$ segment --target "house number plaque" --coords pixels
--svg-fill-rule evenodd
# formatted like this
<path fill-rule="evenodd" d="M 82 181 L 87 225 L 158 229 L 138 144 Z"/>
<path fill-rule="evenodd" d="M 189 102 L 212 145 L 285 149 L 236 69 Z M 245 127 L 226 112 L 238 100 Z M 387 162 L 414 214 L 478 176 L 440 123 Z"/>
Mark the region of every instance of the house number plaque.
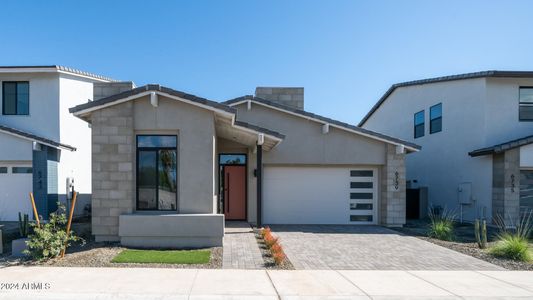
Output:
<path fill-rule="evenodd" d="M 399 188 L 399 174 L 396 170 L 395 174 L 394 183 L 394 187 L 397 191 Z"/>
<path fill-rule="evenodd" d="M 512 173 L 510 177 L 511 179 L 511 192 L 513 192 L 514 194 L 515 190 L 515 175 L 513 174 Z"/>

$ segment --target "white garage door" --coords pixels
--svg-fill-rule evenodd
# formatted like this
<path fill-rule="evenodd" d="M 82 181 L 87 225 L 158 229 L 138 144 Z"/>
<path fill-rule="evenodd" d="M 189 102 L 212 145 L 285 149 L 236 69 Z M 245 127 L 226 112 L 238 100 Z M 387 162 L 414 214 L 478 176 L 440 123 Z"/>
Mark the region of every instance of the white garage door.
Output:
<path fill-rule="evenodd" d="M 377 170 L 372 168 L 320 167 L 265 167 L 263 182 L 263 219 L 265 224 L 377 224 Z"/>
<path fill-rule="evenodd" d="M 0 166 L 0 221 L 18 221 L 18 213 L 28 214 L 31 218 L 33 214 L 31 204 L 29 197 L 29 193 L 32 191 L 32 174 L 27 172 L 31 171 L 31 168 L 25 167 L 4 167 Z"/>

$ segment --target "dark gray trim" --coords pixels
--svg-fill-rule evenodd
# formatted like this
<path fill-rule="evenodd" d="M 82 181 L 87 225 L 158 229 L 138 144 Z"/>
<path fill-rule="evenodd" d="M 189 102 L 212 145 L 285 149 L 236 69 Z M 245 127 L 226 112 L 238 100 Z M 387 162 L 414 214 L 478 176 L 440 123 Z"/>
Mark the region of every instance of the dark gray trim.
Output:
<path fill-rule="evenodd" d="M 419 145 L 409 142 L 395 138 L 359 127 L 335 120 L 302 110 L 296 109 L 292 107 L 284 105 L 250 95 L 246 95 L 241 97 L 229 100 L 221 103 L 228 105 L 246 100 L 254 101 L 260 103 L 270 106 L 285 110 L 297 114 L 307 117 L 313 118 L 324 122 L 355 131 L 388 141 L 394 143 L 400 144 L 411 147 L 415 149 L 422 149 Z"/>
<path fill-rule="evenodd" d="M 277 137 L 277 138 L 284 139 L 285 135 L 275 131 L 262 127 L 248 123 L 240 121 L 235 120 L 234 124 L 238 126 L 244 127 L 258 132 Z"/>
<path fill-rule="evenodd" d="M 506 151 L 512 149 L 531 144 L 533 143 L 533 135 L 499 144 L 489 147 L 479 149 L 469 152 L 468 154 L 473 157 L 481 156 L 485 155 L 501 153 Z"/>
<path fill-rule="evenodd" d="M 63 148 L 72 151 L 76 151 L 76 148 L 72 146 L 53 141 L 49 139 L 45 138 L 26 132 L 13 128 L 2 125 L 0 125 L 0 132 L 4 132 L 13 134 L 25 137 L 32 140 L 53 146 L 59 148 Z"/>
<path fill-rule="evenodd" d="M 533 78 L 533 71 L 502 71 L 493 70 L 489 71 L 486 71 L 454 75 L 418 80 L 399 83 L 393 84 L 378 101 L 363 118 L 359 123 L 358 126 L 363 126 L 370 117 L 381 105 L 397 88 L 402 87 L 425 84 L 458 80 L 491 77 L 518 78 Z"/>
<path fill-rule="evenodd" d="M 262 145 L 257 145 L 256 162 L 256 187 L 257 209 L 257 217 L 256 215 L 257 223 L 257 227 L 261 227 L 262 225 L 262 170 Z"/>
<path fill-rule="evenodd" d="M 212 107 L 214 108 L 232 113 L 236 113 L 234 109 L 223 104 L 193 95 L 161 86 L 157 84 L 149 84 L 137 88 L 114 95 L 94 101 L 75 106 L 69 109 L 69 112 L 72 113 L 78 112 L 87 109 L 100 106 L 118 101 L 119 100 L 126 98 L 149 91 L 157 91 L 181 98 L 200 104 Z"/>

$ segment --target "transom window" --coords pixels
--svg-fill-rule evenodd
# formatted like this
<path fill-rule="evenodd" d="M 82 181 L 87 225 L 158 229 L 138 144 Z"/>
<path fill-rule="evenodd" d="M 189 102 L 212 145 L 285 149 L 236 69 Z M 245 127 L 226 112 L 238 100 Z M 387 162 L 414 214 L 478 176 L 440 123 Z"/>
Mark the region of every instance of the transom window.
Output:
<path fill-rule="evenodd" d="M 219 159 L 219 164 L 222 165 L 228 165 L 228 164 L 232 165 L 236 164 L 239 165 L 243 164 L 242 165 L 246 164 L 246 154 L 220 154 Z"/>
<path fill-rule="evenodd" d="M 521 87 L 519 90 L 519 120 L 522 121 L 533 121 L 533 87 Z"/>
<path fill-rule="evenodd" d="M 414 114 L 414 138 L 418 138 L 424 136 L 425 126 L 424 114 L 424 110 L 421 111 Z"/>
<path fill-rule="evenodd" d="M 430 108 L 430 134 L 436 133 L 442 131 L 442 103 L 440 103 L 431 107 Z"/>
<path fill-rule="evenodd" d="M 172 211 L 177 210 L 177 136 L 163 135 L 139 135 L 137 138 L 137 210 L 149 210 Z"/>
<path fill-rule="evenodd" d="M 2 111 L 3 115 L 29 115 L 29 82 L 2 82 Z"/>

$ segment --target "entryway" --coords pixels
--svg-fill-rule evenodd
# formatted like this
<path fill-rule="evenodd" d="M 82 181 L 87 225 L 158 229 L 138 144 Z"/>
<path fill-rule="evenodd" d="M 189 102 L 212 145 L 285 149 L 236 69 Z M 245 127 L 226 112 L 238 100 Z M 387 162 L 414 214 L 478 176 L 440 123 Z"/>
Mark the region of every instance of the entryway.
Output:
<path fill-rule="evenodd" d="M 221 197 L 221 206 L 226 220 L 246 220 L 246 154 L 219 154 L 220 178 L 220 183 L 219 194 Z"/>

